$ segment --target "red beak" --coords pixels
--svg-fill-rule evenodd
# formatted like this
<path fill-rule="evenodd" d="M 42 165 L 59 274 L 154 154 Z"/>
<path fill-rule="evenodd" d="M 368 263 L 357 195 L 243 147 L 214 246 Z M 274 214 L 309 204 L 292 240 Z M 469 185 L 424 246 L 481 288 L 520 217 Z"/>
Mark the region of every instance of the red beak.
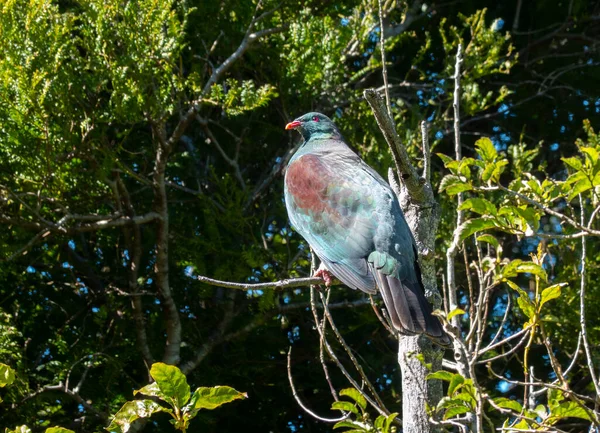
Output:
<path fill-rule="evenodd" d="M 297 121 L 293 121 L 289 123 L 288 123 L 285 127 L 286 130 L 295 129 L 301 126 L 301 122 Z"/>

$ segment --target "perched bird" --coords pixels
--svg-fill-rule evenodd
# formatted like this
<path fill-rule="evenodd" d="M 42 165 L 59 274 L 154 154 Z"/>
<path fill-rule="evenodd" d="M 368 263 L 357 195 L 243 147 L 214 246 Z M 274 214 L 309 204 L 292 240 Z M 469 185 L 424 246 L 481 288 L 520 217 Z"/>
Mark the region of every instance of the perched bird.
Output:
<path fill-rule="evenodd" d="M 290 160 L 285 173 L 285 201 L 290 220 L 296 231 L 304 237 L 322 262 L 318 274 L 329 284 L 332 274 L 347 286 L 372 294 L 380 292 L 393 325 L 400 333 L 411 335 L 424 333 L 438 343 L 446 345 L 450 342 L 437 318 L 432 315 L 431 307 L 425 298 L 414 239 L 401 210 L 397 197 L 383 178 L 348 147 L 335 124 L 325 115 L 313 112 L 306 114 L 287 124 L 285 130 L 295 129 L 304 137 L 304 142 Z"/>

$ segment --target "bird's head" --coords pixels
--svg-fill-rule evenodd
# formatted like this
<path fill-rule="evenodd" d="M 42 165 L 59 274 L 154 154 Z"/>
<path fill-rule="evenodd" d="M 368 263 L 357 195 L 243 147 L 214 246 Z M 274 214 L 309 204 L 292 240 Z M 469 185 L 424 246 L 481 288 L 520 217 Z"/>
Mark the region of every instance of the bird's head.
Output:
<path fill-rule="evenodd" d="M 342 137 L 338 129 L 332 121 L 326 116 L 320 113 L 315 112 L 311 112 L 302 116 L 287 124 L 285 128 L 287 130 L 294 129 L 301 133 L 305 140 L 307 141 L 311 138 L 323 137 L 321 138 Z"/>

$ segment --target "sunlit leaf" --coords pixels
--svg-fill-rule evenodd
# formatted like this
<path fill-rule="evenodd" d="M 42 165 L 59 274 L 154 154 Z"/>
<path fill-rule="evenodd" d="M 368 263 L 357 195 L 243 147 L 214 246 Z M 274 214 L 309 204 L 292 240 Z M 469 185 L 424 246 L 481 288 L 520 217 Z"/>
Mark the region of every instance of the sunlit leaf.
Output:
<path fill-rule="evenodd" d="M 352 399 L 364 410 L 366 409 L 367 404 L 366 400 L 359 391 L 354 388 L 345 388 L 347 389 L 343 389 L 339 392 L 340 396 L 346 396 L 351 398 Z"/>
<path fill-rule="evenodd" d="M 10 385 L 14 382 L 15 378 L 14 370 L 9 366 L 5 364 L 0 363 L 0 388 Z"/>
<path fill-rule="evenodd" d="M 454 317 L 457 315 L 462 315 L 467 313 L 463 310 L 459 308 L 455 308 L 455 309 L 448 313 L 447 320 L 449 321 Z"/>
<path fill-rule="evenodd" d="M 116 414 L 115 414 L 106 430 L 119 433 L 127 433 L 130 429 L 134 421 L 135 421 L 141 418 L 147 418 L 158 412 L 171 412 L 171 410 L 166 408 L 151 400 L 136 400 L 126 402 Z"/>
<path fill-rule="evenodd" d="M 483 198 L 469 198 L 463 202 L 459 208 L 459 210 L 467 210 L 483 215 L 497 215 L 497 210 L 495 205 L 489 201 Z"/>
<path fill-rule="evenodd" d="M 190 388 L 186 378 L 178 367 L 162 363 L 156 363 L 151 366 L 150 374 L 155 381 L 158 387 L 165 397 L 171 400 L 170 403 L 182 408 L 190 399 Z"/>
<path fill-rule="evenodd" d="M 222 405 L 238 399 L 244 399 L 249 398 L 247 394 L 238 391 L 228 386 L 217 386 L 215 387 L 200 387 L 194 392 L 188 406 L 190 410 L 201 409 L 207 409 L 212 410 Z"/>

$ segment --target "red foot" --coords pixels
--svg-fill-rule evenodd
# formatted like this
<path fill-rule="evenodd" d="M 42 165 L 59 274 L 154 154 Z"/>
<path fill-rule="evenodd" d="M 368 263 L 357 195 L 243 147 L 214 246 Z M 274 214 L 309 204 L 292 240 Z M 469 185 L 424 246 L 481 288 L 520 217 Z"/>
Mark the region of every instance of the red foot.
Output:
<path fill-rule="evenodd" d="M 334 277 L 325 267 L 322 263 L 321 263 L 317 271 L 315 272 L 314 277 L 320 277 L 324 280 L 325 284 L 326 287 L 330 287 L 332 284 Z"/>

